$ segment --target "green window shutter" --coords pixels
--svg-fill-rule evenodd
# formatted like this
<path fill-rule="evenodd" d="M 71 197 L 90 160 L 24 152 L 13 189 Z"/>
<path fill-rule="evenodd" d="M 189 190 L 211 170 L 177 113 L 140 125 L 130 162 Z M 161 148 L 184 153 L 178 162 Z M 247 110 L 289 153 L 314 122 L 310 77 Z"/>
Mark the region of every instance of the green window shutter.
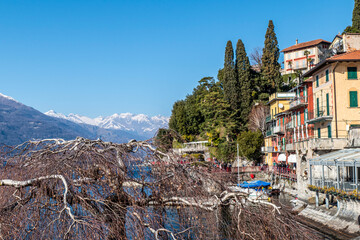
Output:
<path fill-rule="evenodd" d="M 357 79 L 357 67 L 349 67 L 347 68 L 348 74 L 348 79 Z"/>
<path fill-rule="evenodd" d="M 318 138 L 321 138 L 321 129 L 319 127 L 317 130 L 318 134 Z"/>
<path fill-rule="evenodd" d="M 329 103 L 329 93 L 327 93 L 326 96 L 326 106 L 327 116 L 331 115 L 330 114 Z"/>
<path fill-rule="evenodd" d="M 302 125 L 301 124 L 301 119 L 300 110 L 298 113 L 298 126 Z"/>
<path fill-rule="evenodd" d="M 317 98 L 317 106 L 316 104 L 317 117 L 321 116 L 320 115 L 319 102 L 319 98 Z"/>
<path fill-rule="evenodd" d="M 326 70 L 326 82 L 330 81 L 329 80 L 329 70 Z"/>
<path fill-rule="evenodd" d="M 331 131 L 331 125 L 329 125 L 327 126 L 328 134 L 328 138 L 332 138 Z"/>
<path fill-rule="evenodd" d="M 349 92 L 350 100 L 350 107 L 358 107 L 358 104 L 357 91 L 351 91 Z"/>
<path fill-rule="evenodd" d="M 319 87 L 319 76 L 317 74 L 316 79 L 316 87 Z"/>

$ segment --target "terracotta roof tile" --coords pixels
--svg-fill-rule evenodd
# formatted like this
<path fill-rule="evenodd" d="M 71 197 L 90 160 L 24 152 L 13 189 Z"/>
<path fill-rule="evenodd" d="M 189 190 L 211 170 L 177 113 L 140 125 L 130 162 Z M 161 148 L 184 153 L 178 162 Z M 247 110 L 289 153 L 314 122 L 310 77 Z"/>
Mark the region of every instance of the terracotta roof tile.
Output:
<path fill-rule="evenodd" d="M 282 50 L 281 52 L 286 52 L 299 49 L 306 48 L 312 46 L 318 45 L 318 44 L 323 42 L 326 43 L 330 44 L 331 43 L 322 39 L 318 39 L 316 40 L 309 41 L 307 42 L 299 43 L 295 45 L 289 47 Z"/>
<path fill-rule="evenodd" d="M 324 60 L 316 65 L 315 67 L 304 73 L 303 77 L 308 77 L 310 76 L 316 71 L 321 68 L 325 65 L 329 63 L 335 62 L 348 61 L 360 61 L 360 50 L 356 50 L 354 51 L 348 52 L 341 54 L 335 55 L 331 57 Z"/>
<path fill-rule="evenodd" d="M 347 52 L 342 54 L 334 55 L 334 56 L 329 58 L 329 61 L 348 60 L 360 60 L 360 50 L 356 50 L 356 51 Z"/>

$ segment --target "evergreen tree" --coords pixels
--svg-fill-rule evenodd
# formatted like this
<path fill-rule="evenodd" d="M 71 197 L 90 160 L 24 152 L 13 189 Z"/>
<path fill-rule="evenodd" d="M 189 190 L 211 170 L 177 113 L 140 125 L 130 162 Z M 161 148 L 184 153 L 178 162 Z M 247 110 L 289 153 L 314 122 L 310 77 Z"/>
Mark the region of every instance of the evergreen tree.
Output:
<path fill-rule="evenodd" d="M 262 92 L 272 93 L 280 89 L 282 84 L 280 70 L 280 65 L 278 61 L 280 53 L 277 38 L 274 30 L 274 26 L 272 20 L 270 20 L 266 33 L 265 38 L 262 58 L 262 62 L 261 75 L 262 75 L 261 84 Z"/>
<path fill-rule="evenodd" d="M 173 106 L 172 113 L 172 114 L 169 121 L 169 127 L 174 130 L 183 135 L 186 134 L 187 134 L 188 130 L 187 129 L 188 124 L 187 123 L 185 107 L 185 101 L 183 100 L 179 100 L 181 101 L 176 101 Z"/>
<path fill-rule="evenodd" d="M 239 101 L 241 98 L 240 105 L 240 118 L 243 125 L 246 125 L 248 120 L 248 116 L 251 109 L 252 97 L 252 93 L 254 86 L 251 77 L 251 71 L 249 59 L 246 53 L 245 47 L 241 39 L 239 39 L 236 46 L 236 71 L 237 79 L 239 86 L 238 97 Z"/>
<path fill-rule="evenodd" d="M 352 23 L 352 27 L 357 30 L 360 31 L 360 0 L 355 0 L 354 8 L 353 10 Z"/>
<path fill-rule="evenodd" d="M 343 34 L 346 33 L 360 33 L 360 0 L 355 0 L 353 12 L 352 21 L 352 26 L 348 26 L 344 29 Z"/>
<path fill-rule="evenodd" d="M 225 52 L 224 67 L 221 71 L 221 81 L 224 92 L 225 99 L 229 102 L 233 110 L 237 111 L 240 108 L 239 103 L 238 92 L 239 88 L 238 83 L 236 77 L 235 67 L 234 60 L 234 53 L 232 43 L 231 41 L 228 41 L 226 47 Z"/>

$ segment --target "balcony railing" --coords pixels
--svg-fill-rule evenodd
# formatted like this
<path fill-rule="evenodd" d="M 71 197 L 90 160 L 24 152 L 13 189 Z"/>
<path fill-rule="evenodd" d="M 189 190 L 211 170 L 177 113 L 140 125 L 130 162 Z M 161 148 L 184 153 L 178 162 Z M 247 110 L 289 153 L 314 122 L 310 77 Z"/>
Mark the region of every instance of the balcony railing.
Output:
<path fill-rule="evenodd" d="M 274 147 L 270 146 L 266 147 L 261 147 L 261 151 L 265 153 L 269 153 L 284 152 L 285 150 L 285 145 L 279 145 Z"/>
<path fill-rule="evenodd" d="M 273 132 L 276 134 L 280 134 L 284 133 L 284 127 L 282 126 L 276 126 L 273 128 Z"/>
<path fill-rule="evenodd" d="M 294 99 L 290 101 L 290 105 L 289 108 L 292 109 L 299 107 L 306 106 L 307 104 L 307 98 L 303 97 L 298 97 L 294 98 Z"/>
<path fill-rule="evenodd" d="M 267 147 L 263 147 L 262 146 L 261 151 L 265 153 L 268 152 L 269 153 L 274 152 L 274 147 L 270 146 L 270 148 L 268 145 Z"/>
<path fill-rule="evenodd" d="M 272 128 L 266 131 L 266 135 L 267 137 L 273 135 L 274 133 L 273 134 L 273 129 Z"/>
<path fill-rule="evenodd" d="M 332 106 L 325 106 L 323 107 L 316 108 L 312 111 L 309 111 L 308 116 L 308 122 L 313 122 L 330 120 L 333 118 L 332 111 Z"/>
<path fill-rule="evenodd" d="M 294 122 L 290 121 L 292 122 L 287 123 L 286 126 L 287 129 L 293 129 L 295 126 Z"/>

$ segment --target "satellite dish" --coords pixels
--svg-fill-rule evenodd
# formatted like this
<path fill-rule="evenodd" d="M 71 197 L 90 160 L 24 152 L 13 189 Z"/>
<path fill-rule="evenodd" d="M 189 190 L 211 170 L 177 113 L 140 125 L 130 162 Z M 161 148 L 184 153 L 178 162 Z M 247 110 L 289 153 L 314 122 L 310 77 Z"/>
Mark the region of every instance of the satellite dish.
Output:
<path fill-rule="evenodd" d="M 284 107 L 285 106 L 281 103 L 278 104 L 280 105 L 278 105 L 280 109 L 283 109 Z"/>

